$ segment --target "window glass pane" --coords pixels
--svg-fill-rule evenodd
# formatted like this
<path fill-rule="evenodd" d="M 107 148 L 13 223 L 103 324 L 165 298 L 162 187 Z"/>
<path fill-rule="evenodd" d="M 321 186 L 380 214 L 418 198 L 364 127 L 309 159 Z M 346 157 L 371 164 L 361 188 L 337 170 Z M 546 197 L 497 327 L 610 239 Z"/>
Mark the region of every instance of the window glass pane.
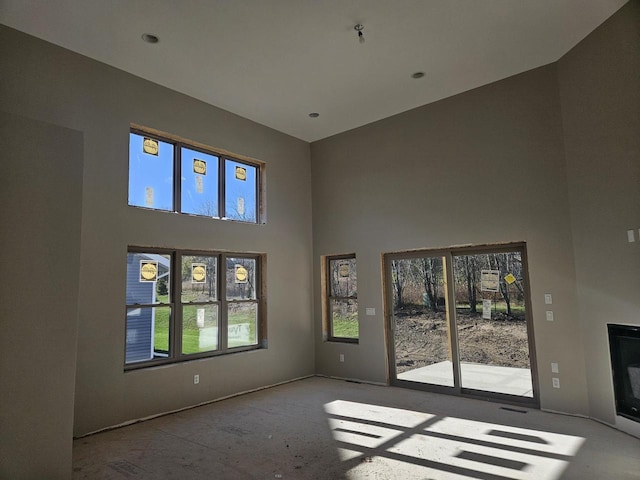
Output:
<path fill-rule="evenodd" d="M 225 216 L 230 219 L 256 223 L 257 219 L 257 203 L 256 199 L 257 183 L 257 167 L 227 159 L 225 163 Z"/>
<path fill-rule="evenodd" d="M 357 297 L 357 283 L 356 258 L 347 258 L 343 259 L 329 260 L 330 290 L 330 297 Z"/>
<path fill-rule="evenodd" d="M 171 307 L 166 306 L 162 307 L 151 307 L 127 308 L 126 335 L 126 363 L 130 363 L 150 360 L 156 358 L 163 358 L 168 356 L 169 348 L 169 327 L 171 315 Z"/>
<path fill-rule="evenodd" d="M 171 211 L 173 210 L 173 160 L 174 150 L 172 144 L 130 132 L 129 159 L 129 205 Z"/>
<path fill-rule="evenodd" d="M 183 354 L 190 354 L 216 350 L 218 347 L 218 305 L 213 304 L 211 305 L 183 305 L 183 311 L 182 350 Z"/>
<path fill-rule="evenodd" d="M 192 302 L 202 302 L 215 301 L 217 298 L 217 283 L 216 279 L 217 273 L 217 256 L 182 256 L 182 283 L 181 302 L 185 303 Z"/>
<path fill-rule="evenodd" d="M 128 253 L 127 260 L 126 301 L 127 305 L 142 304 L 169 303 L 170 283 L 170 255 L 149 253 Z"/>
<path fill-rule="evenodd" d="M 330 302 L 332 329 L 332 336 L 335 337 L 357 339 L 359 334 L 358 313 L 358 307 L 357 300 L 352 299 L 344 300 L 336 300 L 332 299 Z"/>
<path fill-rule="evenodd" d="M 256 299 L 256 259 L 252 258 L 232 257 L 226 258 L 226 298 L 229 300 L 239 300 Z"/>
<path fill-rule="evenodd" d="M 257 336 L 257 317 L 258 305 L 255 303 L 230 303 L 228 306 L 228 348 L 250 345 L 254 345 L 258 343 Z"/>
<path fill-rule="evenodd" d="M 218 217 L 218 157 L 186 148 L 181 148 L 181 212 L 186 213 L 214 217 Z"/>

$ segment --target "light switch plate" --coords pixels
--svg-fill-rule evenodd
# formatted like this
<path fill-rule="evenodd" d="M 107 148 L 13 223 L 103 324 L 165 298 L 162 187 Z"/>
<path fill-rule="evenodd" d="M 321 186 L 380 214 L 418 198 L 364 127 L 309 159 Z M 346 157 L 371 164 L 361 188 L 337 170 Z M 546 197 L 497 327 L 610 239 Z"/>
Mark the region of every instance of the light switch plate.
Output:
<path fill-rule="evenodd" d="M 628 241 L 630 243 L 635 242 L 635 231 L 633 230 L 629 230 L 627 231 Z"/>
<path fill-rule="evenodd" d="M 544 296 L 545 304 L 551 304 L 553 303 L 552 299 L 552 295 L 550 294 L 545 294 Z"/>
<path fill-rule="evenodd" d="M 559 378 L 553 376 L 552 381 L 553 388 L 560 388 L 560 382 Z"/>
<path fill-rule="evenodd" d="M 551 365 L 551 369 L 552 373 L 559 373 L 558 363 L 552 362 Z"/>
<path fill-rule="evenodd" d="M 553 311 L 546 311 L 546 320 L 549 321 L 554 321 L 554 318 Z"/>

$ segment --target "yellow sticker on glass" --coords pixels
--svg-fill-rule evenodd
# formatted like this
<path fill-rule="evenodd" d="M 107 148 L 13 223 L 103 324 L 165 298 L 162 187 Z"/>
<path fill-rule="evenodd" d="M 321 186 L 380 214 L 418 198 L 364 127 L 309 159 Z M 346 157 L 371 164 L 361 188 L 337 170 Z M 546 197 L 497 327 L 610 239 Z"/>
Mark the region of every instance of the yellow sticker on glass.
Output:
<path fill-rule="evenodd" d="M 154 282 L 157 280 L 158 266 L 158 262 L 154 261 L 142 260 L 140 262 L 140 282 Z"/>
<path fill-rule="evenodd" d="M 235 178 L 239 180 L 244 181 L 246 180 L 246 168 L 245 168 L 237 166 L 235 168 Z"/>
<path fill-rule="evenodd" d="M 206 279 L 206 264 L 196 263 L 192 263 L 192 283 L 205 283 Z"/>
<path fill-rule="evenodd" d="M 197 159 L 193 159 L 193 169 L 194 173 L 202 175 L 206 175 L 206 162 L 202 160 Z"/>
<path fill-rule="evenodd" d="M 504 277 L 504 280 L 510 285 L 516 281 L 516 277 L 510 273 Z"/>
<path fill-rule="evenodd" d="M 339 265 L 339 275 L 342 279 L 343 278 L 349 277 L 350 273 L 350 264 L 348 263 L 343 263 Z"/>
<path fill-rule="evenodd" d="M 247 283 L 248 281 L 248 272 L 246 268 L 241 265 L 236 265 L 235 268 L 235 283 Z"/>
<path fill-rule="evenodd" d="M 143 152 L 147 154 L 158 156 L 159 146 L 158 141 L 154 139 L 146 137 L 145 137 L 143 141 Z"/>

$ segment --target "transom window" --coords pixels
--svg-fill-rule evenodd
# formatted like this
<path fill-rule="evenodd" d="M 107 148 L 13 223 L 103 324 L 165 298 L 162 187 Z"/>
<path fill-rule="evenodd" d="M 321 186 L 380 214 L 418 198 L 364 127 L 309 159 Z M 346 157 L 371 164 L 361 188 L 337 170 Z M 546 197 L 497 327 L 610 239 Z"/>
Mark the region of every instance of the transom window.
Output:
<path fill-rule="evenodd" d="M 166 138 L 140 130 L 132 129 L 130 133 L 129 146 L 129 187 L 128 202 L 131 206 L 252 223 L 258 223 L 260 219 L 260 181 L 263 165 L 222 153 Z"/>
<path fill-rule="evenodd" d="M 188 359 L 259 348 L 263 345 L 265 328 L 264 313 L 261 302 L 262 255 L 257 255 L 130 248 L 127 258 L 126 306 L 126 346 L 125 365 L 130 368 L 180 361 Z"/>
<path fill-rule="evenodd" d="M 325 281 L 324 289 L 325 313 L 325 325 L 329 340 L 357 343 L 359 336 L 356 259 L 354 254 L 349 255 L 333 256 L 326 257 L 323 265 Z"/>

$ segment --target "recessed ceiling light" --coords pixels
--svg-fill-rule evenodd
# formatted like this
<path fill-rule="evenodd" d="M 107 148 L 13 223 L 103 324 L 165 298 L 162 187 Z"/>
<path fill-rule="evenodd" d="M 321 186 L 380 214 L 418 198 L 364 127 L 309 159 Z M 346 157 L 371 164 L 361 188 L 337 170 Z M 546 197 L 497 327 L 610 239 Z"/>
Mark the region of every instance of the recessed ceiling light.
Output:
<path fill-rule="evenodd" d="M 144 33 L 141 38 L 147 43 L 149 43 L 154 44 L 159 42 L 159 38 L 156 35 L 148 33 Z"/>
<path fill-rule="evenodd" d="M 316 112 L 311 112 L 313 113 L 309 113 L 309 117 L 314 118 L 316 118 L 320 116 L 320 114 Z"/>
<path fill-rule="evenodd" d="M 416 72 L 411 75 L 412 78 L 417 79 L 423 78 L 425 75 L 425 73 L 420 71 L 418 72 Z"/>

